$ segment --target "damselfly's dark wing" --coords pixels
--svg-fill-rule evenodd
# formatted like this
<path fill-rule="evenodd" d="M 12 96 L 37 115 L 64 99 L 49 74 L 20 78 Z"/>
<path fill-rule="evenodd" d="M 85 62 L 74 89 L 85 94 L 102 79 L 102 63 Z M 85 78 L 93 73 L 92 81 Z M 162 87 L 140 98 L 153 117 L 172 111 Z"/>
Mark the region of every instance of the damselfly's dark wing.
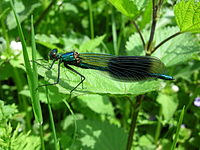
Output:
<path fill-rule="evenodd" d="M 151 78 L 158 78 L 166 80 L 171 80 L 174 78 L 173 77 L 163 74 L 165 70 L 164 64 L 157 58 L 156 57 L 144 56 L 116 56 L 105 54 L 86 53 L 82 53 L 80 54 L 81 62 L 79 67 L 90 69 L 94 69 L 108 72 L 110 76 L 116 79 L 117 79 L 125 81 L 136 81 L 145 80 Z"/>

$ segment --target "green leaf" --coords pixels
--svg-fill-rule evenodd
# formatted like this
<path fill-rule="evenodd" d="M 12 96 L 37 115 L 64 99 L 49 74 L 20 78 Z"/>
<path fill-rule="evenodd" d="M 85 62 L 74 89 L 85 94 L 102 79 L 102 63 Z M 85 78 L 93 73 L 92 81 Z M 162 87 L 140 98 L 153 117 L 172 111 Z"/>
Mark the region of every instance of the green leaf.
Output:
<path fill-rule="evenodd" d="M 38 2 L 34 0 L 35 1 L 32 1 L 24 3 L 21 1 L 13 1 L 15 2 L 14 5 L 15 9 L 16 7 L 16 12 L 19 16 L 19 19 L 20 23 L 27 19 L 29 16 L 34 10 L 35 9 L 39 7 L 40 6 L 40 2 L 39 4 Z M 9 29 L 10 30 L 16 27 L 17 25 L 14 19 L 13 20 L 14 16 L 13 13 L 10 13 L 8 16 L 6 21 Z"/>
<path fill-rule="evenodd" d="M 0 122 L 3 126 L 4 122 L 5 124 L 4 119 L 11 119 L 15 113 L 16 115 L 17 111 L 18 113 L 17 106 L 13 104 L 14 105 L 5 105 L 4 101 L 0 100 L 0 111 L 1 109 L 0 114 Z"/>
<path fill-rule="evenodd" d="M 50 35 L 48 36 L 44 34 L 37 34 L 35 37 L 37 43 L 38 43 L 50 49 L 54 49 L 55 48 L 59 50 L 60 50 L 59 47 L 56 46 L 56 44 L 57 44 L 61 41 L 54 35 Z"/>
<path fill-rule="evenodd" d="M 157 148 L 155 147 L 157 146 L 153 145 L 153 137 L 151 135 L 148 134 L 140 136 L 139 141 L 138 142 L 141 147 L 142 145 L 142 148 L 152 150 Z"/>
<path fill-rule="evenodd" d="M 58 44 L 60 41 L 56 36 L 52 34 L 47 36 L 46 34 L 37 34 L 35 37 L 35 38 L 37 41 L 41 41 L 45 43 Z"/>
<path fill-rule="evenodd" d="M 101 44 L 101 43 L 105 37 L 105 35 L 101 35 L 103 36 L 100 36 L 94 39 L 88 41 L 82 44 L 79 48 L 79 52 L 84 51 L 85 52 L 89 51 L 90 52 L 94 52 L 94 49 Z"/>
<path fill-rule="evenodd" d="M 186 62 L 188 59 L 192 58 L 193 55 L 199 52 L 199 46 L 198 39 L 194 38 L 191 34 L 187 33 L 178 36 L 170 40 L 163 45 L 153 53 L 153 56 L 155 56 L 159 58 L 166 66 L 171 66 L 182 63 Z M 130 55 L 134 56 L 139 55 L 145 55 L 139 35 L 136 33 L 129 37 L 129 39 L 126 44 L 127 54 Z M 173 34 L 174 33 L 178 32 L 180 30 L 176 27 L 169 27 L 165 28 L 161 28 L 156 31 L 154 40 L 156 44 L 160 43 L 162 41 Z M 149 32 L 144 30 L 143 35 L 146 42 L 148 38 L 149 36 Z"/>
<path fill-rule="evenodd" d="M 92 110 L 97 113 L 110 115 L 113 116 L 114 116 L 114 111 L 112 105 L 107 96 L 105 96 L 90 94 L 92 95 L 87 95 L 77 97 L 83 102 Z"/>
<path fill-rule="evenodd" d="M 49 92 L 48 92 L 51 105 L 52 104 L 60 103 L 67 98 L 68 95 L 66 95 L 55 91 L 58 91 L 58 88 L 55 86 L 51 86 L 47 87 L 49 88 Z M 39 87 L 39 98 L 41 102 L 47 103 L 46 92 L 45 94 L 44 87 Z M 19 93 L 24 96 L 29 97 L 31 97 L 30 92 L 28 89 L 26 89 L 19 92 Z M 57 93 L 55 97 L 55 92 Z"/>
<path fill-rule="evenodd" d="M 178 142 L 183 143 L 185 143 L 190 137 L 192 133 L 192 130 L 187 128 L 186 128 L 183 124 L 180 129 L 180 134 L 179 135 Z"/>
<path fill-rule="evenodd" d="M 6 127 L 2 128 L 1 127 L 0 142 L 0 149 L 8 150 L 7 149 L 17 150 L 21 149 L 26 150 L 39 150 L 40 148 L 40 140 L 39 138 L 35 136 L 31 136 L 30 133 L 30 132 L 25 133 L 23 132 L 18 132 L 21 130 L 21 126 L 19 123 L 15 129 L 14 130 L 11 126 L 11 124 L 6 125 Z"/>
<path fill-rule="evenodd" d="M 81 148 L 84 149 L 105 150 L 124 150 L 126 145 L 127 138 L 127 134 L 124 131 L 124 130 L 113 125 L 109 124 L 106 122 L 95 121 L 85 120 L 79 120 L 81 121 L 77 121 L 78 129 L 78 133 L 79 137 L 76 142 L 80 142 L 81 144 Z"/>
<path fill-rule="evenodd" d="M 139 14 L 139 10 L 145 7 L 145 5 L 147 1 L 143 0 L 139 1 L 140 0 L 108 0 L 113 6 L 123 14 L 126 16 L 134 18 L 135 16 Z"/>
<path fill-rule="evenodd" d="M 193 82 L 194 79 L 190 77 L 195 74 L 194 73 L 194 72 L 200 70 L 200 62 L 194 62 L 192 61 L 188 63 L 184 66 L 181 66 L 181 68 L 177 68 L 176 71 L 177 72 L 178 72 L 175 76 L 175 78 L 181 78 L 190 82 Z"/>
<path fill-rule="evenodd" d="M 140 30 L 144 29 L 148 23 L 149 24 L 150 24 L 152 17 L 151 18 L 152 14 L 151 16 L 152 12 L 152 3 L 151 5 L 152 1 L 144 1 L 147 3 L 145 7 L 144 5 L 143 8 L 144 8 L 143 13 L 142 12 L 140 16 L 141 18 L 142 19 L 137 21 L 138 25 L 140 28 Z"/>
<path fill-rule="evenodd" d="M 195 2 L 195 0 L 188 0 L 190 1 L 181 0 L 180 2 L 175 5 L 174 10 L 175 15 L 176 19 L 176 21 L 179 27 L 181 32 L 185 32 L 200 33 L 200 2 Z"/>
<path fill-rule="evenodd" d="M 0 68 L 1 76 L 0 75 L 0 80 L 6 80 L 10 77 L 12 77 L 13 73 L 13 69 L 11 65 L 8 63 L 3 63 Z"/>
<path fill-rule="evenodd" d="M 86 79 L 83 84 L 83 89 L 80 85 L 72 94 L 78 96 L 76 95 L 89 94 L 87 93 L 94 94 L 108 94 L 121 95 L 132 94 L 137 95 L 142 94 L 159 89 L 160 85 L 160 80 L 155 80 L 136 82 L 124 82 L 116 81 L 107 76 L 102 72 L 96 70 L 88 69 L 84 69 L 72 66 L 74 69 L 86 77 Z M 57 87 L 56 94 L 58 91 L 57 91 L 59 88 L 59 92 L 66 94 L 70 92 L 80 81 L 80 77 L 75 74 L 69 70 L 63 67 L 61 67 L 61 73 L 60 80 L 59 84 L 53 87 Z M 38 73 L 42 76 L 47 77 L 47 79 L 50 79 L 48 83 L 54 83 L 57 79 L 57 65 L 55 65 L 53 70 L 48 71 L 41 67 L 39 68 Z"/>
<path fill-rule="evenodd" d="M 178 95 L 174 94 L 172 96 L 160 93 L 157 99 L 157 102 L 161 105 L 163 113 L 164 119 L 166 120 L 170 120 L 172 117 L 178 106 L 178 101 L 177 96 Z"/>

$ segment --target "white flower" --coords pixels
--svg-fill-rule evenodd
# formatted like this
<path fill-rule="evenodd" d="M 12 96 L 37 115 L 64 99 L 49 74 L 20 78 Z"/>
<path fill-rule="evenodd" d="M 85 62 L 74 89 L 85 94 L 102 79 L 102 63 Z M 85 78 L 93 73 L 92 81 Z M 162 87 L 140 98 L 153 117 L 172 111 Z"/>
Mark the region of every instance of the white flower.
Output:
<path fill-rule="evenodd" d="M 172 85 L 172 89 L 174 92 L 178 92 L 179 91 L 179 87 L 175 85 Z"/>
<path fill-rule="evenodd" d="M 18 55 L 22 50 L 22 46 L 21 42 L 11 41 L 10 46 L 10 47 L 13 51 L 14 56 L 15 55 Z"/>

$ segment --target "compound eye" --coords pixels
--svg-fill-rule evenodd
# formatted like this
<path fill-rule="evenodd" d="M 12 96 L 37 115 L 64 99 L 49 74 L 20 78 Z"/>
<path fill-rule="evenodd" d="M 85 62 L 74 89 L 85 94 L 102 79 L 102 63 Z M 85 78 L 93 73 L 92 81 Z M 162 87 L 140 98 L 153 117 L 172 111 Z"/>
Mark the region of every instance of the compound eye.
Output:
<path fill-rule="evenodd" d="M 57 49 L 52 49 L 54 50 L 50 51 L 49 56 L 51 60 L 52 60 L 57 58 Z"/>
<path fill-rule="evenodd" d="M 56 57 L 56 53 L 53 53 L 52 56 L 52 58 L 55 58 Z"/>

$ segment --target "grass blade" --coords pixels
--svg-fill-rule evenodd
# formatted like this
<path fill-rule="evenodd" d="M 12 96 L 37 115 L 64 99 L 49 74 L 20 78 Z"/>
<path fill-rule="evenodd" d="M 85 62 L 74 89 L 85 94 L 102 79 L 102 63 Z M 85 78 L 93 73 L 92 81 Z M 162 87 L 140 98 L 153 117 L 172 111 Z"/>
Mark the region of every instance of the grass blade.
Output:
<path fill-rule="evenodd" d="M 14 8 L 14 6 L 11 0 L 10 2 L 11 6 L 14 13 L 15 19 L 17 23 L 17 26 L 19 35 L 22 45 L 23 50 L 23 54 L 24 62 L 27 74 L 28 82 L 28 83 L 30 90 L 31 97 L 34 113 L 36 121 L 40 124 L 42 124 L 43 121 L 41 108 L 37 94 L 34 92 L 36 92 L 36 88 L 37 86 L 35 82 L 34 82 L 35 80 L 34 73 L 33 73 L 29 59 L 28 52 L 27 53 L 26 43 L 21 26 L 20 22 L 19 21 L 18 17 Z"/>
<path fill-rule="evenodd" d="M 172 144 L 171 149 L 171 150 L 175 150 L 178 138 L 179 134 L 179 133 L 181 126 L 184 116 L 185 110 L 185 106 L 184 106 L 181 113 L 178 124 L 176 132 L 175 137 Z"/>

